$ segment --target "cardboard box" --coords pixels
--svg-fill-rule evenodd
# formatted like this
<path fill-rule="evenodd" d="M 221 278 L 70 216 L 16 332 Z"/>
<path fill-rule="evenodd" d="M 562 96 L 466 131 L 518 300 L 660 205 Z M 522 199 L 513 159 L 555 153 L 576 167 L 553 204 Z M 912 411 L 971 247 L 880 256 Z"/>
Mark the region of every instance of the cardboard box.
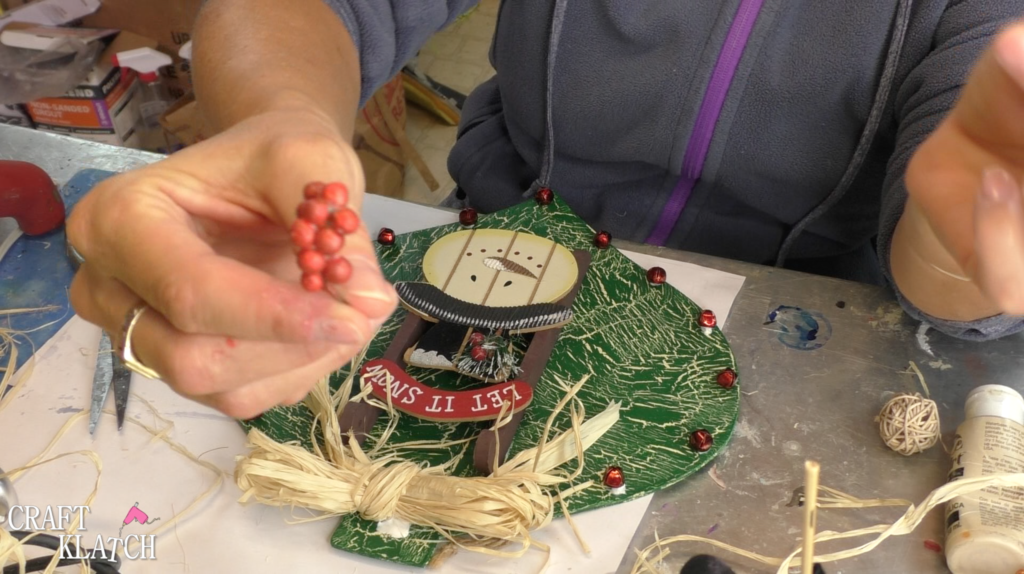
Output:
<path fill-rule="evenodd" d="M 140 143 L 134 128 L 139 120 L 139 97 L 140 84 L 135 72 L 113 66 L 112 55 L 120 51 L 141 47 L 155 47 L 155 41 L 129 33 L 122 32 L 111 43 L 102 54 L 87 78 L 83 82 L 60 97 L 38 99 L 27 103 L 26 107 L 37 129 L 114 145 L 137 147 Z"/>
<path fill-rule="evenodd" d="M 204 120 L 196 102 L 193 94 L 190 92 L 171 106 L 161 115 L 160 122 L 165 131 L 187 146 L 200 142 L 209 137 L 210 132 Z"/>
<path fill-rule="evenodd" d="M 134 147 L 138 145 L 138 138 L 134 128 L 139 119 L 139 109 L 138 94 L 140 85 L 136 74 L 132 71 L 113 68 L 100 84 L 81 84 L 63 97 L 38 99 L 25 104 L 37 129 L 108 144 Z"/>
<path fill-rule="evenodd" d="M 0 105 L 0 125 L 11 125 L 25 127 L 29 128 L 33 127 L 32 122 L 21 106 L 15 105 Z"/>
<path fill-rule="evenodd" d="M 165 84 L 174 99 L 182 98 L 191 88 L 190 68 L 188 62 L 178 57 L 178 52 L 183 45 L 190 40 L 193 26 L 203 0 L 163 0 L 159 1 L 129 0 L 103 0 L 99 10 L 83 19 L 83 26 L 103 28 L 117 28 L 150 38 L 156 41 L 160 50 L 173 57 L 174 65 L 161 70 Z"/>

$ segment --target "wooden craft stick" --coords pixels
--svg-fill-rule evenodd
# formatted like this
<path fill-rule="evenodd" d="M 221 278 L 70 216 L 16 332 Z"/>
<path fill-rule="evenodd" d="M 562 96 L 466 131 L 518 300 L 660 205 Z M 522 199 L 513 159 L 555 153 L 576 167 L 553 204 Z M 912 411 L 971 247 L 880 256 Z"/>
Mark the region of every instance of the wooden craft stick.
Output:
<path fill-rule="evenodd" d="M 406 157 L 421 175 L 431 191 L 435 191 L 439 188 L 439 184 L 427 165 L 406 135 L 405 129 L 400 124 L 392 112 L 390 107 L 382 94 L 378 92 L 372 97 L 380 109 L 385 123 L 398 143 L 401 150 Z"/>
<path fill-rule="evenodd" d="M 381 412 L 381 409 L 365 402 L 349 402 L 339 418 L 339 424 L 344 440 L 351 429 L 358 443 L 362 444 L 368 436 Z M 431 324 L 413 313 L 408 313 L 405 319 L 382 358 L 392 361 L 402 368 L 405 368 L 404 352 L 417 341 Z"/>
<path fill-rule="evenodd" d="M 805 495 L 803 519 L 803 549 L 801 557 L 802 574 L 813 574 L 814 564 L 814 546 L 816 530 L 817 499 L 819 485 L 820 465 L 815 461 L 807 460 L 805 464 Z"/>
<path fill-rule="evenodd" d="M 505 424 L 498 429 L 497 433 L 487 430 L 481 432 L 477 439 L 474 451 L 474 466 L 479 474 L 486 475 L 493 473 L 495 460 L 499 466 L 504 462 L 510 445 L 526 411 L 517 413 Z M 522 370 L 518 379 L 535 388 L 542 376 L 561 331 L 560 326 L 535 333 L 520 365 Z M 581 287 L 590 263 L 590 252 L 577 250 L 572 253 L 577 263 L 578 273 L 576 282 L 572 288 L 557 304 L 570 308 Z"/>

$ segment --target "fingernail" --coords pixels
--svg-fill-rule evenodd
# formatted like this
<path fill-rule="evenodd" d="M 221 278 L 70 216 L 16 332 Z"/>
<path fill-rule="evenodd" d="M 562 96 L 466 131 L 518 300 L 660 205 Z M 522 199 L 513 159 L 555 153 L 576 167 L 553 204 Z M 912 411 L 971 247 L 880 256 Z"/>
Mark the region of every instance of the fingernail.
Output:
<path fill-rule="evenodd" d="M 397 296 L 392 285 L 384 279 L 378 267 L 373 263 L 362 257 L 357 256 L 350 259 L 353 269 L 352 277 L 346 289 L 349 296 L 380 301 L 389 305 L 394 305 L 397 301 Z"/>
<path fill-rule="evenodd" d="M 315 340 L 345 344 L 355 344 L 360 345 L 364 343 L 365 339 L 365 335 L 357 328 L 349 322 L 342 320 L 327 318 L 317 321 L 314 325 L 314 329 L 313 336 Z"/>
<path fill-rule="evenodd" d="M 1011 176 L 1005 169 L 997 167 L 985 169 L 982 176 L 982 183 L 981 196 L 983 200 L 992 203 L 1008 203 L 1015 200 L 1019 200 L 1020 192 L 1019 188 Z"/>

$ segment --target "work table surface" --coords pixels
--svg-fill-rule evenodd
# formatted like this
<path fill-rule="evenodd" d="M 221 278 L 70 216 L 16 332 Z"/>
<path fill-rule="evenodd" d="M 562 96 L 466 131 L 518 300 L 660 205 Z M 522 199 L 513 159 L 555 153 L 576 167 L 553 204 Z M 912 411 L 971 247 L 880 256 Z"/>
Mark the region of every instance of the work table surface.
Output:
<path fill-rule="evenodd" d="M 801 509 L 789 505 L 795 489 L 802 485 L 804 459 L 814 459 L 822 463 L 821 483 L 861 498 L 902 498 L 917 502 L 943 483 L 950 464 L 941 445 L 917 456 L 905 457 L 887 449 L 879 438 L 874 418 L 883 404 L 896 392 L 921 392 L 921 386 L 907 368 L 911 360 L 920 367 L 940 414 L 945 444 L 961 420 L 966 393 L 980 384 L 997 383 L 1020 388 L 1019 379 L 1024 371 L 1024 337 L 1014 336 L 988 343 L 971 343 L 951 338 L 931 330 L 921 335 L 918 324 L 904 314 L 888 289 L 667 249 L 616 242 L 620 247 L 669 259 L 680 260 L 745 276 L 746 280 L 734 304 L 724 332 L 732 345 L 741 376 L 741 407 L 736 429 L 728 448 L 703 471 L 673 487 L 657 493 L 631 546 L 640 549 L 660 538 L 681 534 L 706 536 L 769 556 L 783 556 L 794 547 L 801 528 Z M 38 164 L 61 185 L 82 168 L 125 171 L 162 157 L 0 125 L 0 159 L 17 159 Z M 868 555 L 826 566 L 827 573 L 870 573 L 947 572 L 942 554 L 927 548 L 925 540 L 943 542 L 941 511 L 933 511 L 913 534 L 889 539 Z M 801 350 L 780 342 L 780 324 L 768 322 L 768 315 L 783 305 L 818 313 L 831 326 L 831 334 L 817 350 Z M 819 530 L 842 531 L 894 521 L 903 508 L 824 510 L 819 513 Z M 667 572 L 677 572 L 688 555 L 704 551 L 740 562 L 708 546 L 690 544 L 670 547 Z M 628 573 L 636 557 L 630 551 L 617 570 Z M 775 570 L 744 565 L 742 571 L 759 572 Z M 721 486 L 708 472 L 713 468 Z"/>

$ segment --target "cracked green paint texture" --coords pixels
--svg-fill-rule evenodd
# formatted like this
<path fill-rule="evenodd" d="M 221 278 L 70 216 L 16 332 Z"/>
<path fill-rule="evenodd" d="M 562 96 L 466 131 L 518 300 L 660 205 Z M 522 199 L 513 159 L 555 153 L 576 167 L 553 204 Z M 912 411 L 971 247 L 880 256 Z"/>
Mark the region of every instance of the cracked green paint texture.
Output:
<path fill-rule="evenodd" d="M 739 384 L 728 390 L 716 385 L 716 375 L 726 367 L 737 368 L 724 334 L 716 328 L 708 336 L 696 324 L 701 309 L 671 285 L 650 286 L 645 271 L 612 247 L 601 250 L 593 245 L 594 231 L 557 198 L 551 205 L 541 206 L 532 201 L 492 214 L 480 216 L 477 227 L 516 230 L 552 239 L 572 250 L 589 250 L 593 260 L 573 307 L 574 319 L 565 326 L 511 448 L 510 455 L 536 445 L 549 414 L 565 392 L 559 381 L 570 384 L 592 375 L 578 394 L 590 418 L 615 401 L 621 402 L 620 420 L 585 453 L 585 468 L 575 482 L 594 481 L 595 485 L 567 499 L 569 510 L 574 513 L 629 501 L 676 483 L 700 469 L 728 443 L 739 409 Z M 397 539 L 376 533 L 376 524 L 354 515 L 342 518 L 330 541 L 337 549 L 409 565 L 425 566 L 446 540 L 432 529 L 413 526 L 408 538 Z M 428 247 L 439 238 L 461 228 L 457 223 L 398 236 L 393 246 L 376 246 L 384 273 L 391 281 L 423 281 L 421 262 Z M 491 423 L 435 423 L 402 415 L 389 442 L 393 445 L 412 440 L 456 440 L 475 436 Z M 309 447 L 310 413 L 303 405 L 276 408 L 250 424 L 279 441 L 299 441 Z M 433 451 L 413 450 L 409 457 L 431 465 L 459 459 L 452 472 L 457 475 L 472 475 L 472 443 Z M 409 374 L 427 385 L 448 389 L 469 389 L 482 383 L 450 372 L 408 367 Z M 401 309 L 385 323 L 369 349 L 366 360 L 381 357 L 407 313 Z M 613 495 L 601 484 L 603 473 L 611 465 L 622 467 L 628 488 L 626 495 Z M 691 430 L 705 428 L 715 437 L 711 450 L 698 454 L 687 445 Z M 566 411 L 557 418 L 553 430 L 564 431 L 570 426 Z M 332 385 L 339 386 L 347 371 L 341 371 L 332 378 Z M 387 419 L 382 415 L 374 432 L 379 435 Z"/>

